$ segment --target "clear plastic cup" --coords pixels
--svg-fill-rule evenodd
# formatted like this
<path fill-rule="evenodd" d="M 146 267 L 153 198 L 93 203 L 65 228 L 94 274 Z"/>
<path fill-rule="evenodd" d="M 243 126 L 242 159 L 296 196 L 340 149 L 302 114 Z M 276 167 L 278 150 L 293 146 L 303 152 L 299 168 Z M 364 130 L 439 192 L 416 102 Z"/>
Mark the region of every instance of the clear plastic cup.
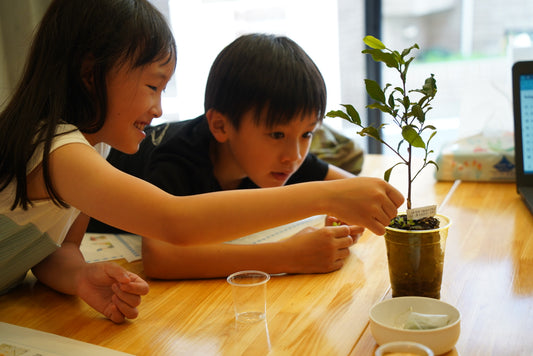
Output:
<path fill-rule="evenodd" d="M 234 273 L 227 277 L 227 281 L 231 285 L 235 312 L 235 317 L 238 322 L 253 323 L 265 320 L 266 316 L 266 285 L 270 278 L 270 275 L 261 271 L 248 270 Z"/>

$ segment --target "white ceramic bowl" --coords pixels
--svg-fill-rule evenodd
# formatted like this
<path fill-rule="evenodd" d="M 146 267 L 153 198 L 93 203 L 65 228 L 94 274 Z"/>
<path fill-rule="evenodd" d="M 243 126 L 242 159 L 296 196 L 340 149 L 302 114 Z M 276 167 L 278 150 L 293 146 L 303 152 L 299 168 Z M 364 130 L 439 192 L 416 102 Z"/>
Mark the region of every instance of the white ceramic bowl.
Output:
<path fill-rule="evenodd" d="M 461 317 L 460 313 L 454 306 L 437 299 L 422 297 L 395 297 L 397 298 L 388 299 L 378 303 L 372 307 L 369 314 L 371 331 L 374 338 L 379 345 L 396 341 L 409 341 L 419 343 L 428 347 L 437 355 L 443 354 L 453 349 L 460 335 L 460 321 Z M 425 314 L 449 315 L 449 320 L 447 325 L 433 329 L 421 330 L 403 329 L 401 323 L 401 319 L 410 311 Z"/>
<path fill-rule="evenodd" d="M 387 356 L 395 354 L 407 355 L 424 356 L 434 356 L 433 351 L 424 345 L 408 341 L 397 341 L 384 344 L 378 347 L 375 353 L 375 356 Z"/>

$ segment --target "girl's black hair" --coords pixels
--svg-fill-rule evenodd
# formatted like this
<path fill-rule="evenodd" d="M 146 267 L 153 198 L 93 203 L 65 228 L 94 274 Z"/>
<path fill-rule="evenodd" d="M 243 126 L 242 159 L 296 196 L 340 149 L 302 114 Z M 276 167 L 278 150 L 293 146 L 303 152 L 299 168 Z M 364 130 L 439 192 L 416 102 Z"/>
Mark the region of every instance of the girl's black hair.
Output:
<path fill-rule="evenodd" d="M 22 77 L 12 97 L 0 115 L 0 192 L 15 178 L 17 183 L 12 210 L 20 205 L 26 210 L 31 203 L 27 194 L 27 164 L 39 144 L 44 144 L 42 166 L 47 191 L 55 204 L 67 207 L 56 192 L 51 182 L 48 156 L 58 123 L 68 123 L 74 125 L 83 133 L 94 133 L 101 129 L 106 118 L 107 106 L 106 76 L 111 70 L 124 65 L 135 68 L 163 60 L 175 62 L 177 51 L 172 33 L 163 15 L 146 0 L 54 0 L 47 10 L 35 34 Z M 90 93 L 82 79 L 82 71 L 86 62 L 91 62 L 93 89 Z"/>
<path fill-rule="evenodd" d="M 298 115 L 317 114 L 317 121 L 322 121 L 325 114 L 327 96 L 324 80 L 317 66 L 299 45 L 287 37 L 268 34 L 247 34 L 238 38 L 222 50 L 213 63 L 207 81 L 204 104 L 206 113 L 209 109 L 214 109 L 228 116 L 235 128 L 239 128 L 241 117 L 250 110 L 254 110 L 254 119 L 257 124 L 262 123 L 269 127 L 279 124 L 285 124 Z"/>

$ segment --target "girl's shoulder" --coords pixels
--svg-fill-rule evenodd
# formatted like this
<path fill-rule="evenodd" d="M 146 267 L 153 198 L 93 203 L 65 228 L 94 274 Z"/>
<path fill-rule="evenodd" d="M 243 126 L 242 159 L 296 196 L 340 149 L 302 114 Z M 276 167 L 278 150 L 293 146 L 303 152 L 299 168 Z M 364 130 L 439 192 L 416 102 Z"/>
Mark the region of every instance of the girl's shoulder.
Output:
<path fill-rule="evenodd" d="M 56 133 L 51 146 L 51 151 L 65 144 L 70 143 L 74 143 L 74 142 L 86 144 L 90 146 L 89 142 L 77 127 L 71 124 L 59 124 L 56 129 Z"/>
<path fill-rule="evenodd" d="M 56 149 L 67 144 L 72 143 L 80 143 L 85 144 L 92 147 L 91 145 L 77 127 L 71 124 L 59 124 L 56 129 L 55 136 L 51 144 L 50 152 L 52 152 Z M 27 166 L 27 172 L 31 172 L 35 167 L 41 163 L 44 144 L 40 144 L 36 149 L 33 154 Z"/>

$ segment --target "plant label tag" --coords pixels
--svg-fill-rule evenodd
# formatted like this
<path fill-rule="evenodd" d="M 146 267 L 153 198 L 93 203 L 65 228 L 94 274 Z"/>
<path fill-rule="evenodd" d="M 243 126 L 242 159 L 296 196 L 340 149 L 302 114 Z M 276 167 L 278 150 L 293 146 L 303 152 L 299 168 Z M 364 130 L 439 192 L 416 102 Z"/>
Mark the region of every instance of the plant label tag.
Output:
<path fill-rule="evenodd" d="M 421 208 L 408 209 L 406 215 L 407 213 L 407 219 L 410 220 L 417 220 L 432 216 L 436 214 L 437 205 L 429 205 L 431 206 L 419 207 Z"/>

